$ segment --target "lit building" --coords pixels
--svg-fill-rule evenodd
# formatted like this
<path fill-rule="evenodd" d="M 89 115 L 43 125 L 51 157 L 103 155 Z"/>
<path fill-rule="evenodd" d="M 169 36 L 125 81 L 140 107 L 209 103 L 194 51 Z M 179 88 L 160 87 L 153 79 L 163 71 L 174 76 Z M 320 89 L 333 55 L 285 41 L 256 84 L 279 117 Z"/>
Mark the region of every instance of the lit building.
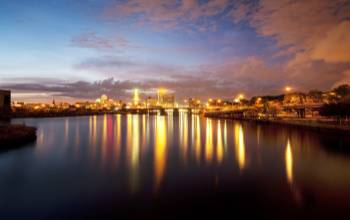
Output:
<path fill-rule="evenodd" d="M 158 89 L 157 96 L 157 100 L 158 100 L 157 104 L 162 107 L 169 108 L 173 108 L 175 105 L 175 95 L 173 93 L 169 93 L 166 89 Z"/>
<path fill-rule="evenodd" d="M 188 107 L 191 108 L 200 108 L 201 106 L 201 101 L 198 99 L 193 98 L 189 98 L 187 102 L 188 102 Z"/>
<path fill-rule="evenodd" d="M 107 103 L 108 99 L 108 96 L 104 94 L 104 95 L 101 96 L 100 101 L 102 104 L 103 104 Z"/>
<path fill-rule="evenodd" d="M 156 98 L 148 97 L 146 100 L 146 107 L 149 108 L 156 108 L 159 104 L 157 99 Z"/>
<path fill-rule="evenodd" d="M 139 92 L 139 90 L 138 89 L 134 89 L 134 93 L 133 100 L 134 105 L 138 105 L 140 101 Z"/>

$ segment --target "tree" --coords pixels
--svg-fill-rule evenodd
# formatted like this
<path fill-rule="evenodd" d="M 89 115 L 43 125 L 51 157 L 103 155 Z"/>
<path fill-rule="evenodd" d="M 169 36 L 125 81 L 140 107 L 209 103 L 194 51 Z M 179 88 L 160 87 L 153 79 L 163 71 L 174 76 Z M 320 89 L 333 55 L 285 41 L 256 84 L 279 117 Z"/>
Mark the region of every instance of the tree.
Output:
<path fill-rule="evenodd" d="M 348 84 L 344 84 L 339 86 L 333 90 L 336 94 L 342 97 L 350 96 L 350 86 Z"/>
<path fill-rule="evenodd" d="M 308 96 L 317 102 L 322 102 L 322 98 L 323 92 L 318 90 L 311 90 L 310 92 L 309 90 Z"/>
<path fill-rule="evenodd" d="M 335 103 L 325 104 L 321 107 L 320 111 L 320 115 L 328 117 L 335 117 L 339 124 L 342 124 L 342 122 L 347 121 L 350 117 L 350 100 L 346 100 L 341 102 Z"/>

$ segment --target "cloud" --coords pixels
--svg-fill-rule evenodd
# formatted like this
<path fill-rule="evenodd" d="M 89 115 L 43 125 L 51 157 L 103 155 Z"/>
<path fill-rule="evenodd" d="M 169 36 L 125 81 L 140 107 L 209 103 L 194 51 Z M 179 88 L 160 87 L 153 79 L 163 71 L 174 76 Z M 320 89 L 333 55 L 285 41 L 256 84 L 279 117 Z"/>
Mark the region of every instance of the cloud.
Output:
<path fill-rule="evenodd" d="M 168 65 L 143 61 L 126 57 L 116 56 L 103 56 L 99 57 L 92 57 L 85 60 L 79 63 L 74 66 L 75 69 L 80 71 L 87 72 L 85 71 L 96 73 L 99 75 L 107 77 L 114 77 L 120 80 L 129 80 L 140 81 L 152 79 L 164 80 L 169 78 L 171 75 L 183 73 L 187 72 L 184 67 L 172 65 Z"/>
<path fill-rule="evenodd" d="M 123 99 L 127 101 L 131 98 L 130 90 L 134 88 L 139 88 L 143 91 L 151 92 L 160 87 L 164 87 L 174 91 L 178 100 L 190 97 L 198 97 L 204 100 L 210 97 L 218 97 L 230 99 L 239 93 L 243 93 L 247 96 L 263 95 L 268 94 L 281 94 L 285 85 L 289 85 L 301 91 L 308 91 L 312 89 L 329 89 L 336 84 L 343 82 L 348 82 L 350 65 L 346 64 L 338 65 L 321 62 L 318 65 L 313 63 L 309 66 L 303 66 L 295 68 L 287 68 L 282 65 L 268 65 L 262 60 L 254 56 L 245 58 L 236 58 L 230 59 L 220 64 L 210 64 L 199 66 L 198 68 L 191 70 L 184 69 L 180 71 L 173 67 L 169 66 L 163 66 L 164 70 L 157 70 L 158 76 L 148 77 L 142 80 L 137 79 L 121 79 L 118 77 L 112 77 L 101 81 L 91 82 L 84 81 L 70 82 L 60 82 L 53 84 L 53 80 L 49 80 L 52 84 L 47 84 L 39 78 L 36 83 L 8 83 L 0 85 L 4 88 L 10 89 L 18 93 L 29 92 L 40 93 L 53 94 L 57 97 L 68 97 L 75 100 L 93 100 L 102 94 L 106 94 L 115 99 Z M 115 66 L 124 65 L 134 65 L 131 63 L 123 63 L 118 62 L 110 64 Z M 139 65 L 139 72 L 144 68 L 150 68 L 152 67 Z M 167 77 L 162 77 L 159 73 L 167 73 Z M 94 68 L 102 64 L 95 63 Z M 322 74 L 322 80 L 319 79 Z"/>
<path fill-rule="evenodd" d="M 130 0 L 123 2 L 119 2 L 107 8 L 104 13 L 105 18 L 114 19 L 114 18 L 121 19 L 130 19 L 141 25 L 151 24 L 153 26 L 157 28 L 166 29 L 185 28 L 189 31 L 194 29 L 198 31 L 214 30 L 216 25 L 212 22 L 205 19 L 216 16 L 217 16 L 225 12 L 225 11 L 230 5 L 230 0 L 211 0 L 206 2 L 195 0 L 169 0 L 165 1 L 161 0 Z"/>
<path fill-rule="evenodd" d="M 314 59 L 318 59 L 323 60 L 330 63 L 339 62 L 350 62 L 350 21 L 344 21 L 328 31 L 326 37 L 319 41 L 312 52 L 310 56 Z"/>
<path fill-rule="evenodd" d="M 289 66 L 298 65 L 296 64 L 311 62 L 315 60 L 322 60 L 329 63 L 345 62 L 349 62 L 350 58 L 349 54 L 345 52 L 349 45 L 349 41 L 350 33 L 349 28 L 350 2 L 346 0 L 308 0 L 310 1 L 298 0 L 293 1 L 287 0 L 260 0 L 258 4 L 248 3 L 244 4 L 240 4 L 233 10 L 232 14 L 234 21 L 239 22 L 246 20 L 252 25 L 261 36 L 269 37 L 273 37 L 280 48 L 285 51 L 285 54 L 292 53 L 295 57 L 294 61 L 293 58 Z"/>
<path fill-rule="evenodd" d="M 123 49 L 137 48 L 139 47 L 133 44 L 128 40 L 121 36 L 101 36 L 97 34 L 98 33 L 91 31 L 93 32 L 86 32 L 76 36 L 72 37 L 71 41 L 71 45 L 73 46 L 85 48 L 89 48 L 104 51 L 109 50 L 113 50 L 118 49 L 120 52 L 122 48 Z"/>

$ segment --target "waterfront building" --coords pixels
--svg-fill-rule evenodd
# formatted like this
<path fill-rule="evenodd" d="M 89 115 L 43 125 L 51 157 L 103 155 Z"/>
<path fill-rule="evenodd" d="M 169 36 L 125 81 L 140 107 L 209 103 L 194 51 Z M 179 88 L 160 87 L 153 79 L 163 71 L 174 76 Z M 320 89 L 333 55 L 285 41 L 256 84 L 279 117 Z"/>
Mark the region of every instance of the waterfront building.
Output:
<path fill-rule="evenodd" d="M 0 115 L 5 115 L 10 113 L 11 111 L 11 91 L 5 90 L 0 90 Z"/>
<path fill-rule="evenodd" d="M 201 102 L 199 99 L 193 98 L 189 98 L 188 101 L 188 107 L 192 109 L 197 109 L 202 107 Z"/>
<path fill-rule="evenodd" d="M 157 94 L 157 105 L 162 107 L 165 108 L 174 108 L 175 106 L 175 95 L 173 93 L 169 93 L 169 91 L 165 89 L 158 89 Z"/>

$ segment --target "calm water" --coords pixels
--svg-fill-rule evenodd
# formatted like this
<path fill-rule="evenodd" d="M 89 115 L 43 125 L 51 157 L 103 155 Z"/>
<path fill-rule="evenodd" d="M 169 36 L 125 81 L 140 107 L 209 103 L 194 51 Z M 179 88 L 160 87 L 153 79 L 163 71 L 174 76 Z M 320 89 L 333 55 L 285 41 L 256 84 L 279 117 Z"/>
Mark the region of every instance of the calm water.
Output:
<path fill-rule="evenodd" d="M 64 219 L 91 218 L 151 216 L 164 219 L 186 217 L 217 217 L 229 214 L 233 218 L 240 216 L 250 217 L 254 216 L 284 218 L 331 217 L 348 215 L 350 206 L 350 170 L 349 137 L 333 135 L 274 125 L 258 125 L 254 123 L 210 119 L 183 113 L 178 116 L 114 115 L 41 119 L 16 119 L 13 123 L 24 123 L 38 127 L 38 137 L 36 142 L 20 149 L 0 153 L 0 219 L 16 218 L 21 219 Z"/>

